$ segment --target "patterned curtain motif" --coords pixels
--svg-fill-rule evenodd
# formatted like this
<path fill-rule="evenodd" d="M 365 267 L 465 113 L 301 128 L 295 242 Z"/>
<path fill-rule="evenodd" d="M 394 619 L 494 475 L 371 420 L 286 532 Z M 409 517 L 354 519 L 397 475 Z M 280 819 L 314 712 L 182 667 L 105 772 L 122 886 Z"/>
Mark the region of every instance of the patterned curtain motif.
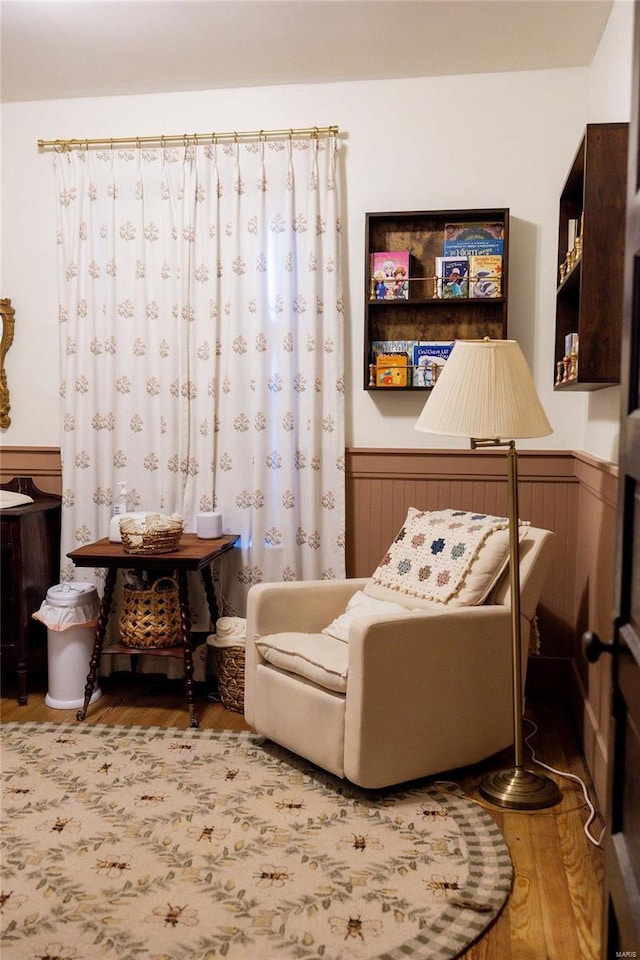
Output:
<path fill-rule="evenodd" d="M 248 587 L 262 581 L 344 577 L 344 401 L 339 168 L 337 140 L 312 138 L 145 149 L 77 150 L 55 155 L 58 207 L 63 489 L 63 552 L 107 535 L 120 480 L 128 485 L 128 509 L 182 513 L 187 531 L 195 531 L 197 512 L 217 509 L 223 514 L 223 530 L 241 535 L 233 572 L 225 578 L 226 608 L 242 613 Z M 74 567 L 66 560 L 62 579 L 73 579 Z"/>

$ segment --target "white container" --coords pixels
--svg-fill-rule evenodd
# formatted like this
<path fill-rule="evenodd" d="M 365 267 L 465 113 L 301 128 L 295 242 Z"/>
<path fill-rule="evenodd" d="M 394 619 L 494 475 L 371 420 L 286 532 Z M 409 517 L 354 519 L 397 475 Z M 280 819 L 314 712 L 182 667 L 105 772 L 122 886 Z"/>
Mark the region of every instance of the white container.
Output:
<path fill-rule="evenodd" d="M 45 700 L 47 706 L 56 709 L 75 709 L 83 706 L 86 682 L 89 671 L 99 607 L 99 600 L 95 586 L 91 582 L 73 582 L 54 585 L 47 592 L 47 597 L 35 617 L 48 626 L 48 690 Z M 89 703 L 95 703 L 102 695 L 100 688 L 95 686 Z"/>
<path fill-rule="evenodd" d="M 201 539 L 214 539 L 222 536 L 222 517 L 220 513 L 216 512 L 197 513 L 196 522 L 197 537 Z"/>

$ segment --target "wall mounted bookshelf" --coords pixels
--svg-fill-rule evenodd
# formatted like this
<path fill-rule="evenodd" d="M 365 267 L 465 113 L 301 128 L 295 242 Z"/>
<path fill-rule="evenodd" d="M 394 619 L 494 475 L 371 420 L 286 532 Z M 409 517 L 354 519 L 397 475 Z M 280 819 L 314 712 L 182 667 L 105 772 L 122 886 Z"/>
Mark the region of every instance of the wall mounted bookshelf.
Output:
<path fill-rule="evenodd" d="M 627 174 L 628 123 L 587 124 L 587 126 L 562 190 L 559 203 L 558 280 L 556 299 L 554 389 L 590 391 L 617 384 L 620 374 L 621 325 L 623 301 L 623 271 Z"/>
<path fill-rule="evenodd" d="M 363 382 L 365 390 L 386 391 L 401 389 L 428 390 L 432 383 L 425 386 L 414 383 L 412 359 L 405 380 L 407 385 L 398 387 L 378 385 L 374 371 L 376 345 L 382 342 L 450 343 L 458 339 L 505 338 L 507 333 L 509 236 L 509 210 L 505 208 L 485 208 L 481 209 L 366 213 L 364 366 Z M 502 257 L 498 296 L 477 297 L 463 296 L 449 298 L 438 294 L 438 272 L 435 259 L 442 256 L 446 225 L 465 225 L 470 238 L 481 230 L 493 229 L 495 236 L 502 237 Z M 377 296 L 373 255 L 385 252 L 404 252 L 409 254 L 409 277 L 399 279 L 407 281 L 403 296 L 393 297 Z"/>

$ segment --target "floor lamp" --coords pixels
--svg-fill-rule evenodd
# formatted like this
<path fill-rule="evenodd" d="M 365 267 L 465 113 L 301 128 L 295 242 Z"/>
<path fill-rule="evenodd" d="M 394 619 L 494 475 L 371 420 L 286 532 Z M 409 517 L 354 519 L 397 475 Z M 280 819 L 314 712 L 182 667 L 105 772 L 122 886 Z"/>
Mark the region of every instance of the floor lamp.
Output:
<path fill-rule="evenodd" d="M 513 767 L 488 774 L 481 781 L 479 789 L 485 799 L 500 806 L 513 809 L 537 809 L 553 805 L 560 800 L 559 788 L 553 780 L 525 769 L 523 758 L 522 706 L 522 659 L 520 613 L 520 586 L 518 516 L 518 464 L 515 439 L 548 436 L 552 430 L 536 391 L 527 363 L 517 342 L 510 340 L 457 341 L 414 427 L 423 432 L 470 438 L 472 449 L 490 447 L 507 448 L 508 470 L 508 509 L 511 603 L 512 688 L 515 761 Z"/>

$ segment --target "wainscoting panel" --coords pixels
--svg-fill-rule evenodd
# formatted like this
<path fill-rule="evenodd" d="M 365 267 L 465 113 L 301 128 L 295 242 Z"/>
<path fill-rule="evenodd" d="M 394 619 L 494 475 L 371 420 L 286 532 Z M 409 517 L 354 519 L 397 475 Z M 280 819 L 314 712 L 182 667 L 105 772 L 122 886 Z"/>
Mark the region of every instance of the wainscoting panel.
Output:
<path fill-rule="evenodd" d="M 450 507 L 502 515 L 507 514 L 507 459 L 504 451 L 483 450 L 454 451 L 347 450 L 347 576 L 363 577 L 371 574 L 400 528 L 410 506 L 433 511 Z M 575 546 L 576 542 L 578 485 L 574 472 L 574 459 L 572 453 L 523 451 L 519 456 L 519 496 L 520 516 L 535 525 L 553 530 L 557 535 L 556 557 L 542 597 L 543 651 L 554 657 L 568 657 L 572 653 L 575 618 Z"/>
<path fill-rule="evenodd" d="M 62 494 L 62 485 L 60 451 L 58 447 L 11 447 L 3 446 L 0 467 L 0 483 L 6 483 L 15 477 L 31 477 L 38 488 L 47 493 Z"/>
<path fill-rule="evenodd" d="M 614 594 L 618 476 L 616 468 L 582 454 L 575 454 L 575 470 L 579 485 L 578 515 L 580 519 L 576 540 L 576 624 L 571 664 L 574 674 L 568 688 L 572 697 L 572 711 L 580 731 L 583 748 L 600 799 L 606 802 L 607 782 L 607 762 L 610 728 L 611 696 L 611 658 L 603 655 L 596 664 L 587 664 L 582 652 L 582 634 L 588 630 L 596 632 L 603 642 L 613 640 L 613 602 Z"/>

